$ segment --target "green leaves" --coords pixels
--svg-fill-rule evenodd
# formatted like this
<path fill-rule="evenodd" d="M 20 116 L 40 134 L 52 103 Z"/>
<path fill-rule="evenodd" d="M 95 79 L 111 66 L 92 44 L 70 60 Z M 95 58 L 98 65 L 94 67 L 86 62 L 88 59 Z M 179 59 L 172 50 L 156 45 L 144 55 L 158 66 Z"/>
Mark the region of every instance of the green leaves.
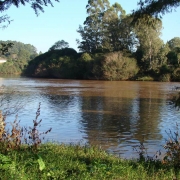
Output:
<path fill-rule="evenodd" d="M 63 40 L 62 40 L 55 42 L 54 45 L 52 45 L 49 49 L 49 51 L 56 50 L 58 50 L 59 48 L 59 50 L 67 48 L 69 48 L 69 43 Z"/>
<path fill-rule="evenodd" d="M 0 172 L 2 170 L 10 172 L 10 174 L 14 174 L 16 169 L 15 162 L 12 161 L 9 157 L 2 154 L 0 154 Z"/>
<path fill-rule="evenodd" d="M 37 161 L 39 165 L 39 169 L 41 172 L 44 168 L 45 170 L 45 164 L 42 158 L 40 158 L 42 157 L 38 155 L 37 157 L 38 157 Z"/>
<path fill-rule="evenodd" d="M 120 4 L 116 3 L 111 6 L 108 0 L 97 0 L 95 1 L 88 1 L 88 5 L 86 7 L 88 16 L 87 16 L 85 21 L 84 22 L 84 27 L 80 26 L 78 30 L 76 31 L 81 34 L 82 41 L 77 40 L 79 47 L 78 47 L 81 51 L 86 52 L 96 53 L 99 52 L 108 52 L 117 51 L 121 50 L 126 49 L 130 50 L 131 48 L 132 42 L 134 41 L 135 37 L 132 31 L 131 24 L 130 25 L 131 20 L 126 14 L 125 10 L 122 8 Z"/>
<path fill-rule="evenodd" d="M 5 43 L 3 42 L 1 43 L 0 44 L 0 54 L 5 55 L 8 51 L 9 49 L 13 47 L 14 44 L 10 42 L 9 43 Z"/>

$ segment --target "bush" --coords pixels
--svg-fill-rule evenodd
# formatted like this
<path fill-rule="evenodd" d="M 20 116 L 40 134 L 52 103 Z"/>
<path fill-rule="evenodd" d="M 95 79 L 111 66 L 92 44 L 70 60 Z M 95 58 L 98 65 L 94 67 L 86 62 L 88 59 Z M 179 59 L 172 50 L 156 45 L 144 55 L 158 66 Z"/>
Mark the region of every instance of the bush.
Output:
<path fill-rule="evenodd" d="M 159 80 L 159 81 L 164 82 L 170 82 L 171 80 L 171 74 L 167 73 L 169 74 L 164 74 L 160 75 Z"/>
<path fill-rule="evenodd" d="M 175 81 L 180 81 L 180 68 L 177 68 L 173 71 L 172 76 L 172 80 Z"/>
<path fill-rule="evenodd" d="M 102 77 L 103 79 L 112 80 L 124 80 L 133 79 L 137 73 L 139 69 L 138 70 L 137 64 L 135 59 L 127 56 L 124 56 L 122 52 L 112 52 L 114 53 L 109 53 L 104 56 L 102 60 Z"/>

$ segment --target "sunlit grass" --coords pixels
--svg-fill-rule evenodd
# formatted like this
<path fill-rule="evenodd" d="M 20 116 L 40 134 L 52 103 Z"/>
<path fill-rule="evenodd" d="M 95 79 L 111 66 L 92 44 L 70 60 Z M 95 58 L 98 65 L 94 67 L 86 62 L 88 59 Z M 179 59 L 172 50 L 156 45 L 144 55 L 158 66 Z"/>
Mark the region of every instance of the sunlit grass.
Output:
<path fill-rule="evenodd" d="M 173 167 L 165 166 L 159 161 L 148 161 L 128 160 L 124 160 L 114 156 L 108 154 L 104 151 L 98 149 L 94 147 L 81 146 L 77 145 L 51 144 L 43 144 L 38 147 L 38 152 L 34 152 L 27 146 L 23 146 L 18 150 L 14 150 L 7 152 L 6 157 L 8 157 L 9 161 L 5 163 L 8 168 L 2 168 L 2 158 L 1 163 L 0 169 L 1 179 L 64 179 L 85 179 L 89 180 L 94 179 L 116 179 L 114 180 L 123 179 L 130 179 L 128 180 L 135 179 L 139 180 L 142 179 L 171 179 L 175 178 L 179 179 L 180 177 L 179 173 L 175 173 Z"/>

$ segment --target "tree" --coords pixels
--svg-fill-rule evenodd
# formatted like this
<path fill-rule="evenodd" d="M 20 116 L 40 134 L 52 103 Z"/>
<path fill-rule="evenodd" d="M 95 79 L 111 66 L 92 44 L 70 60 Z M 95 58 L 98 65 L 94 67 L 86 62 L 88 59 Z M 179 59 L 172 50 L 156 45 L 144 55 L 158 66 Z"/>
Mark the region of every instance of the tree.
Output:
<path fill-rule="evenodd" d="M 170 51 L 167 56 L 168 58 L 168 63 L 175 66 L 179 66 L 180 60 L 180 37 L 175 37 L 173 38 L 167 42 L 168 45 L 170 49 Z"/>
<path fill-rule="evenodd" d="M 49 49 L 49 51 L 56 50 L 60 49 L 58 50 L 62 49 L 67 48 L 69 47 L 69 43 L 63 40 L 61 40 L 56 42 L 55 41 L 54 45 L 52 45 Z"/>
<path fill-rule="evenodd" d="M 89 4 L 86 6 L 88 15 L 84 23 L 84 27 L 80 26 L 78 30 L 76 31 L 81 34 L 82 41 L 78 40 L 79 47 L 78 47 L 81 51 L 90 52 L 108 52 L 117 51 L 125 49 L 133 49 L 132 47 L 134 43 L 135 37 L 130 24 L 132 18 L 128 16 L 127 16 L 125 11 L 121 6 L 120 4 L 116 3 L 111 6 L 107 0 L 98 0 L 94 1 L 88 1 Z"/>
<path fill-rule="evenodd" d="M 86 7 L 88 16 L 84 22 L 84 27 L 80 26 L 77 32 L 80 33 L 82 39 L 81 43 L 78 39 L 77 41 L 79 45 L 79 47 L 78 47 L 81 51 L 92 52 L 99 50 L 97 49 L 102 49 L 102 42 L 104 30 L 103 25 L 103 21 L 102 21 L 104 13 L 110 6 L 109 5 L 109 1 L 107 0 L 89 0 L 87 5 Z"/>
<path fill-rule="evenodd" d="M 7 43 L 4 42 L 0 43 L 0 55 L 4 55 L 8 52 L 9 48 L 12 48 L 13 44 L 14 43 Z"/>
<path fill-rule="evenodd" d="M 141 51 L 141 57 L 139 60 L 139 61 L 142 66 L 143 63 L 143 69 L 145 70 L 149 70 L 157 68 L 158 64 L 162 64 L 161 60 L 158 57 L 159 54 L 160 56 L 160 51 L 163 46 L 164 43 L 163 42 L 160 38 L 159 36 L 161 35 L 162 23 L 159 19 L 156 20 L 155 18 L 154 23 L 154 27 L 152 27 L 148 26 L 145 22 L 145 20 L 141 19 L 141 21 L 134 27 L 136 35 L 137 33 L 137 38 L 139 41 L 139 45 L 138 50 L 137 52 Z M 154 19 L 153 17 L 150 18 Z"/>
<path fill-rule="evenodd" d="M 138 9 L 133 11 L 133 15 L 135 19 L 135 21 L 141 17 L 145 16 L 143 15 L 148 15 L 158 17 L 160 17 L 166 13 L 172 12 L 173 7 L 174 9 L 180 6 L 180 1 L 178 0 L 143 0 L 145 1 L 141 0 L 138 3 L 138 5 L 141 7 Z"/>
<path fill-rule="evenodd" d="M 171 50 L 176 50 L 174 49 L 180 48 L 180 37 L 174 37 L 174 38 L 170 40 L 167 42 Z"/>
<path fill-rule="evenodd" d="M 104 48 L 109 50 L 110 51 L 117 51 L 125 49 L 130 51 L 132 43 L 134 40 L 134 34 L 132 30 L 132 26 L 130 26 L 131 19 L 128 15 L 127 17 L 125 10 L 121 7 L 121 5 L 117 3 L 115 3 L 104 13 L 103 20 L 104 27 L 105 31 L 103 39 L 103 46 Z"/>
<path fill-rule="evenodd" d="M 7 45 L 8 44 L 12 44 L 12 46 L 11 48 L 7 48 L 6 51 L 4 49 L 4 54 L 0 54 L 0 55 L 2 58 L 7 60 L 7 62 L 0 65 L 0 73 L 3 74 L 9 74 L 22 73 L 25 68 L 30 60 L 34 59 L 38 54 L 36 49 L 33 45 L 29 44 L 25 44 L 20 42 L 12 41 L 0 41 L 0 47 L 3 44 Z"/>

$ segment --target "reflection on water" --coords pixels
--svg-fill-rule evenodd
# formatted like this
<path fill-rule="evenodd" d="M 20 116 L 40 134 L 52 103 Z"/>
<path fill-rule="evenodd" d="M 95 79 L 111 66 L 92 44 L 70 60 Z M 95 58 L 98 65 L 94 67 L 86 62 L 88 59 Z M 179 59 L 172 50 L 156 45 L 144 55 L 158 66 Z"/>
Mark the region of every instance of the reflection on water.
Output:
<path fill-rule="evenodd" d="M 88 81 L 66 80 L 40 79 L 20 78 L 0 78 L 0 84 L 2 84 L 9 88 L 15 89 L 16 93 L 12 95 L 11 103 L 21 102 L 24 106 L 23 109 L 19 111 L 18 115 L 22 125 L 31 125 L 32 121 L 35 117 L 35 113 L 40 101 L 41 103 L 41 117 L 43 121 L 41 131 L 47 130 L 51 126 L 53 131 L 48 135 L 48 139 L 66 143 L 75 142 L 73 143 L 81 142 L 100 146 L 108 151 L 119 155 L 126 158 L 136 157 L 137 153 L 133 150 L 133 146 L 137 146 L 142 141 L 148 149 L 149 154 L 153 155 L 157 150 L 161 149 L 167 137 L 165 130 L 174 129 L 176 122 L 179 123 L 180 112 L 175 109 L 171 105 L 167 103 L 167 99 L 172 92 L 172 87 L 177 85 L 177 83 L 143 82 L 119 82 L 115 81 L 111 82 L 107 81 Z M 13 121 L 14 115 L 8 118 Z"/>

